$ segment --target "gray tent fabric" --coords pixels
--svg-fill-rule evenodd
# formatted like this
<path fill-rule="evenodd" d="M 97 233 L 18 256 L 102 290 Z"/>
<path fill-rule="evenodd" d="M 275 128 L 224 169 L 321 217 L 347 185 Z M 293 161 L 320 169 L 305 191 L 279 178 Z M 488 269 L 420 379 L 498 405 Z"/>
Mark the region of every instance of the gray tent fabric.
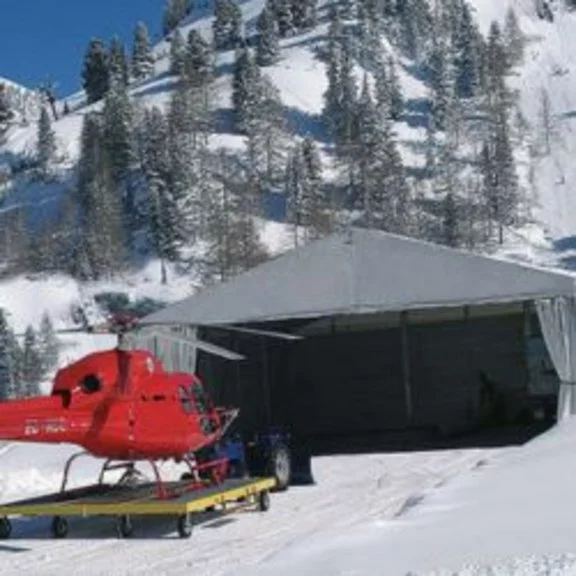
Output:
<path fill-rule="evenodd" d="M 217 286 L 208 288 L 193 296 L 144 318 L 142 323 L 209 324 L 233 324 L 328 316 L 355 313 L 366 313 L 530 300 L 574 294 L 574 278 L 567 275 L 436 245 L 375 230 L 352 229 L 346 233 L 336 234 L 289 252 Z"/>
<path fill-rule="evenodd" d="M 540 322 L 546 345 L 557 373 L 561 381 L 559 393 L 557 419 L 560 421 L 576 414 L 576 299 L 572 297 L 558 297 L 556 298 L 540 300 L 536 304 Z"/>

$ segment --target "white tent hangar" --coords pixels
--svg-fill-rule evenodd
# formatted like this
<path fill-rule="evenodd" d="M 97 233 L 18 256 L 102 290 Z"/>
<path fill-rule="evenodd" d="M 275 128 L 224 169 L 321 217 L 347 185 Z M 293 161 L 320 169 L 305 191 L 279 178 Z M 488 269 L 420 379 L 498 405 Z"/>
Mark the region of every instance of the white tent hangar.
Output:
<path fill-rule="evenodd" d="M 339 436 L 379 433 L 410 428 L 438 428 L 445 432 L 472 429 L 492 414 L 509 423 L 525 414 L 534 393 L 557 394 L 558 378 L 545 366 L 549 361 L 545 346 L 540 346 L 543 331 L 556 371 L 563 381 L 560 412 L 571 411 L 573 382 L 576 378 L 576 324 L 573 276 L 464 252 L 374 230 L 354 229 L 344 234 L 336 234 L 286 254 L 232 279 L 146 317 L 144 323 L 178 323 L 196 325 L 239 324 L 293 332 L 305 337 L 300 341 L 288 342 L 208 328 L 206 337 L 246 354 L 248 360 L 235 364 L 201 354 L 197 369 L 221 400 L 240 405 L 245 429 L 281 424 L 304 436 Z M 544 326 L 541 332 L 536 310 Z"/>

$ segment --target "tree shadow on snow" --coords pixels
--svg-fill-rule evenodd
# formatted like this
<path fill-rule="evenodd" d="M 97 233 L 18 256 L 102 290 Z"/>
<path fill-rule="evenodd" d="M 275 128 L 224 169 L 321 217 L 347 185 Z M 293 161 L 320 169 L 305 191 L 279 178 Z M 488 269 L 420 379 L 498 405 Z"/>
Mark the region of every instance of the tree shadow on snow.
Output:
<path fill-rule="evenodd" d="M 215 110 L 214 115 L 214 123 L 213 127 L 216 134 L 237 134 L 235 123 L 235 114 L 233 109 L 227 109 L 224 108 Z"/>
<path fill-rule="evenodd" d="M 427 128 L 431 112 L 431 102 L 426 98 L 413 98 L 406 100 L 403 113 L 400 120 L 404 122 L 409 126 L 413 128 Z"/>
<path fill-rule="evenodd" d="M 563 238 L 557 239 L 553 241 L 553 247 L 556 252 L 564 252 L 574 250 L 576 250 L 576 235 L 571 235 L 573 236 L 568 236 Z"/>
<path fill-rule="evenodd" d="M 294 107 L 287 107 L 285 111 L 286 118 L 291 129 L 301 137 L 310 136 L 320 142 L 327 143 L 332 141 L 327 127 L 320 115 L 310 113 Z"/>
<path fill-rule="evenodd" d="M 405 72 L 414 78 L 424 83 L 428 83 L 430 79 L 430 73 L 426 65 L 419 63 L 411 62 L 413 63 L 406 63 L 400 64 L 405 71 Z"/>
<path fill-rule="evenodd" d="M 171 76 L 167 71 L 153 79 L 153 82 L 139 86 L 133 90 L 133 95 L 139 98 L 152 96 L 172 91 L 178 80 L 176 76 Z"/>

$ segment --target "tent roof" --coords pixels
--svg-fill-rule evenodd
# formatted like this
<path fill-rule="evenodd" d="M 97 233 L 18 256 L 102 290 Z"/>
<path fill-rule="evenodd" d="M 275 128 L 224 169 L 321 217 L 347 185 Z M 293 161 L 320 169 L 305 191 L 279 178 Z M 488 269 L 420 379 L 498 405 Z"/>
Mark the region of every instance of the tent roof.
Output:
<path fill-rule="evenodd" d="M 218 324 L 245 323 L 347 314 L 520 301 L 574 294 L 574 278 L 568 275 L 440 246 L 375 230 L 353 229 L 346 234 L 336 234 L 285 254 L 217 286 L 205 289 L 197 294 L 146 317 L 143 323 Z"/>

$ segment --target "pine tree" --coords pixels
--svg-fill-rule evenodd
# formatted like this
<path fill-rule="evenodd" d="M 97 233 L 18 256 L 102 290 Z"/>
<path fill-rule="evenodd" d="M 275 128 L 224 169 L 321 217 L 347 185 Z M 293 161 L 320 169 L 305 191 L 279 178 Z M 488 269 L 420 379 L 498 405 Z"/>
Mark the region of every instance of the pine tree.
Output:
<path fill-rule="evenodd" d="M 180 83 L 172 95 L 168 120 L 170 167 L 169 192 L 177 209 L 178 221 L 172 229 L 179 234 L 177 240 L 181 244 L 198 239 L 203 234 L 204 222 L 203 199 L 211 182 L 207 171 L 208 145 L 212 113 L 211 100 L 208 96 L 209 85 L 194 86 L 189 83 Z"/>
<path fill-rule="evenodd" d="M 25 212 L 23 208 L 15 207 L 0 213 L 0 227 L 3 231 L 0 235 L 0 259 L 6 274 L 16 274 L 25 272 L 25 265 L 28 257 L 29 233 L 25 223 Z"/>
<path fill-rule="evenodd" d="M 458 94 L 463 98 L 470 98 L 475 95 L 479 83 L 478 72 L 480 64 L 479 61 L 479 33 L 475 24 L 468 4 L 463 2 L 462 9 L 462 15 L 455 39 L 454 52 L 455 56 L 454 61 L 456 80 L 456 86 Z"/>
<path fill-rule="evenodd" d="M 143 170 L 146 182 L 148 195 L 147 204 L 148 229 L 151 243 L 161 260 L 162 276 L 162 282 L 166 283 L 168 279 L 165 262 L 178 260 L 180 245 L 178 207 L 170 190 L 171 181 L 168 125 L 161 110 L 157 106 L 145 112 L 144 127 L 146 138 L 143 149 Z"/>
<path fill-rule="evenodd" d="M 327 67 L 328 87 L 324 95 L 324 104 L 323 115 L 333 134 L 336 136 L 339 128 L 339 119 L 342 113 L 341 105 L 342 99 L 342 85 L 341 81 L 343 56 L 341 42 L 343 34 L 343 29 L 337 5 L 332 5 L 330 13 L 330 24 L 328 34 L 328 58 Z"/>
<path fill-rule="evenodd" d="M 432 53 L 431 60 L 431 65 L 433 74 L 431 84 L 432 113 L 434 126 L 438 130 L 444 130 L 446 126 L 446 119 L 448 115 L 452 92 L 453 92 L 453 71 L 448 54 L 448 46 L 440 40 Z"/>
<path fill-rule="evenodd" d="M 252 87 L 260 82 L 260 72 L 254 61 L 250 52 L 247 48 L 244 47 L 237 50 L 236 54 L 232 85 L 232 98 L 236 119 L 237 126 L 240 131 L 245 131 L 250 108 L 254 106 L 253 97 L 255 91 Z"/>
<path fill-rule="evenodd" d="M 172 32 L 181 23 L 183 19 L 191 13 L 193 5 L 192 4 L 192 0 L 168 0 L 164 11 L 163 20 L 163 34 L 166 36 Z"/>
<path fill-rule="evenodd" d="M 546 155 L 550 154 L 552 137 L 554 134 L 553 115 L 551 109 L 551 104 L 548 92 L 544 89 L 542 89 L 540 95 L 540 100 L 539 121 L 541 134 L 540 138 L 544 144 L 544 154 Z"/>
<path fill-rule="evenodd" d="M 300 146 L 295 146 L 288 158 L 285 170 L 284 193 L 286 199 L 288 220 L 292 224 L 294 241 L 295 248 L 299 246 L 299 228 L 304 225 L 302 211 L 302 205 L 304 193 L 304 170 Z"/>
<path fill-rule="evenodd" d="M 355 121 L 358 92 L 358 88 L 355 77 L 351 39 L 347 37 L 343 45 L 342 60 L 342 65 L 339 77 L 340 86 L 339 91 L 340 95 L 339 114 L 336 119 L 338 130 L 337 135 L 340 146 L 347 146 L 354 140 L 355 134 Z"/>
<path fill-rule="evenodd" d="M 442 228 L 443 243 L 450 247 L 457 248 L 460 244 L 459 220 L 456 202 L 453 193 L 449 191 L 446 195 L 443 202 L 443 215 Z"/>
<path fill-rule="evenodd" d="M 285 163 L 285 155 L 288 137 L 284 117 L 284 112 L 279 92 L 268 77 L 262 76 L 248 84 L 247 100 L 245 105 L 246 119 L 247 146 L 249 158 L 249 165 L 252 172 L 258 173 L 263 181 L 272 186 L 282 180 L 282 175 Z"/>
<path fill-rule="evenodd" d="M 324 188 L 322 163 L 318 148 L 316 144 L 312 138 L 307 137 L 302 144 L 301 152 L 303 171 L 303 192 L 300 206 L 303 224 L 306 226 L 306 240 L 313 240 L 321 237 L 330 231 L 330 225 L 327 213 L 327 200 Z"/>
<path fill-rule="evenodd" d="M 51 166 L 56 154 L 56 147 L 55 134 L 52 128 L 49 114 L 46 107 L 42 107 L 40 117 L 38 123 L 37 141 L 38 159 L 38 167 L 40 177 L 45 180 L 50 177 Z"/>
<path fill-rule="evenodd" d="M 293 27 L 299 30 L 303 30 L 312 28 L 316 26 L 317 18 L 317 0 L 292 0 L 291 7 Z M 272 9 L 271 13 L 275 13 Z"/>
<path fill-rule="evenodd" d="M 42 368 L 43 375 L 55 369 L 58 363 L 59 355 L 59 343 L 50 317 L 47 312 L 44 312 L 42 316 L 38 337 L 38 347 Z"/>
<path fill-rule="evenodd" d="M 430 41 L 432 30 L 432 16 L 430 12 L 430 8 L 426 0 L 411 0 L 396 3 L 397 16 L 395 17 L 398 21 L 398 33 L 400 45 L 405 54 L 410 58 L 418 61 L 423 58 L 426 47 Z"/>
<path fill-rule="evenodd" d="M 210 52 L 210 48 L 208 44 L 196 29 L 192 29 L 188 35 L 184 69 L 184 79 L 192 86 L 197 87 L 202 86 L 210 82 L 213 74 L 212 63 L 212 56 Z"/>
<path fill-rule="evenodd" d="M 390 117 L 395 120 L 398 120 L 401 116 L 404 110 L 404 98 L 402 93 L 398 76 L 396 70 L 395 64 L 391 56 L 388 60 L 388 72 L 387 77 L 389 86 L 390 104 Z"/>
<path fill-rule="evenodd" d="M 426 178 L 433 179 L 436 173 L 437 161 L 437 147 L 436 130 L 434 124 L 434 119 L 432 115 L 429 115 L 426 127 L 425 155 L 426 163 L 425 165 L 426 169 Z"/>
<path fill-rule="evenodd" d="M 484 91 L 488 98 L 488 107 L 494 106 L 498 102 L 508 99 L 507 91 L 505 83 L 505 78 L 509 70 L 509 62 L 504 45 L 500 28 L 497 22 L 492 22 L 490 29 L 484 57 L 484 66 L 485 82 Z"/>
<path fill-rule="evenodd" d="M 128 63 L 124 43 L 116 36 L 112 38 L 110 45 L 108 65 L 110 86 L 114 87 L 117 84 L 124 87 L 128 86 L 129 80 L 129 74 Z"/>
<path fill-rule="evenodd" d="M 125 86 L 121 84 L 114 84 L 106 97 L 102 116 L 103 126 L 103 142 L 109 159 L 111 163 L 111 178 L 117 186 L 126 181 L 133 158 L 133 114 L 132 105 Z"/>
<path fill-rule="evenodd" d="M 10 122 L 14 115 L 8 96 L 8 93 L 5 84 L 0 83 L 0 138 L 7 130 Z"/>
<path fill-rule="evenodd" d="M 358 173 L 357 188 L 354 192 L 356 196 L 356 206 L 362 213 L 362 221 L 364 225 L 371 228 L 375 226 L 376 221 L 379 217 L 388 218 L 391 208 L 385 210 L 387 215 L 380 214 L 380 208 L 383 208 L 383 190 L 380 188 L 384 183 L 375 181 L 375 171 L 381 150 L 379 147 L 384 143 L 383 136 L 384 119 L 378 115 L 378 111 L 371 98 L 366 75 L 364 75 L 362 90 L 357 107 L 357 114 L 358 138 L 354 153 L 350 160 L 354 161 Z"/>
<path fill-rule="evenodd" d="M 144 22 L 138 22 L 135 29 L 131 65 L 131 72 L 134 79 L 138 81 L 144 80 L 152 75 L 154 70 L 154 59 L 150 44 L 148 29 Z"/>
<path fill-rule="evenodd" d="M 109 89 L 110 84 L 109 63 L 109 59 L 104 42 L 95 38 L 91 40 L 84 59 L 84 66 L 82 74 L 83 82 L 83 86 L 86 92 L 88 103 L 96 102 L 105 96 Z"/>
<path fill-rule="evenodd" d="M 37 336 L 32 326 L 28 326 L 25 332 L 23 350 L 22 367 L 23 395 L 27 397 L 36 396 L 40 395 L 40 389 L 39 385 L 43 375 L 43 370 L 39 347 L 37 340 Z"/>
<path fill-rule="evenodd" d="M 483 191 L 490 225 L 496 224 L 498 231 L 498 241 L 501 245 L 504 240 L 504 227 L 512 224 L 517 220 L 518 200 L 518 179 L 514 157 L 509 135 L 509 124 L 505 109 L 501 110 L 489 139 L 483 146 L 481 162 L 481 170 L 483 178 Z M 492 237 L 492 229 L 488 234 Z"/>
<path fill-rule="evenodd" d="M 268 66 L 275 63 L 278 59 L 280 50 L 278 33 L 276 21 L 273 14 L 270 9 L 268 4 L 266 4 L 259 17 L 257 22 L 257 26 L 259 34 L 256 55 L 258 65 L 263 66 Z"/>
<path fill-rule="evenodd" d="M 15 364 L 16 359 L 15 348 L 17 343 L 7 321 L 5 310 L 0 309 L 0 401 L 4 401 L 16 397 L 18 392 L 18 368 Z"/>
<path fill-rule="evenodd" d="M 113 166 L 107 150 L 101 125 L 98 116 L 93 113 L 84 116 L 84 122 L 81 138 L 81 150 L 78 168 L 78 178 L 75 197 L 77 207 L 79 240 L 75 245 L 74 268 L 75 273 L 84 279 L 98 279 L 104 276 L 110 276 L 120 268 L 123 258 L 123 223 L 121 205 L 116 183 L 113 178 Z"/>
<path fill-rule="evenodd" d="M 255 199 L 250 179 L 246 180 L 245 174 L 239 173 L 237 159 L 221 150 L 215 168 L 218 183 L 210 197 L 209 204 L 207 246 L 206 256 L 203 263 L 205 281 L 212 282 L 216 280 L 221 281 L 261 263 L 267 259 L 266 250 L 259 238 L 254 221 Z"/>
<path fill-rule="evenodd" d="M 352 20 L 356 18 L 357 14 L 357 0 L 342 0 L 340 3 L 340 10 L 342 18 L 346 20 Z"/>
<path fill-rule="evenodd" d="M 210 197 L 207 208 L 208 224 L 207 245 L 202 264 L 202 275 L 205 283 L 211 283 L 225 281 L 237 272 L 237 247 L 233 232 L 233 219 L 237 206 L 233 195 L 226 179 L 222 177 L 214 193 Z"/>
<path fill-rule="evenodd" d="M 525 39 L 517 19 L 516 14 L 512 7 L 507 10 L 503 38 L 504 43 L 509 60 L 512 66 L 518 65 L 522 63 L 524 53 Z"/>
<path fill-rule="evenodd" d="M 170 48 L 170 73 L 175 75 L 182 76 L 184 75 L 186 55 L 186 49 L 184 39 L 179 29 L 174 32 Z"/>
<path fill-rule="evenodd" d="M 236 4 L 231 0 L 216 0 L 214 11 L 215 18 L 213 24 L 213 29 L 214 45 L 216 50 L 224 50 L 234 48 L 240 45 L 242 37 L 242 13 Z"/>
<path fill-rule="evenodd" d="M 357 206 L 363 213 L 363 223 L 368 226 L 401 233 L 406 231 L 409 220 L 410 199 L 403 164 L 395 142 L 389 121 L 374 104 L 371 97 L 366 77 L 365 77 L 361 94 L 357 107 L 357 139 L 353 148 L 352 160 L 355 165 L 354 169 L 357 174 L 355 191 Z"/>
<path fill-rule="evenodd" d="M 291 0 L 274 0 L 275 11 L 280 37 L 284 38 L 293 34 L 294 30 L 294 26 L 292 14 L 292 7 Z"/>

